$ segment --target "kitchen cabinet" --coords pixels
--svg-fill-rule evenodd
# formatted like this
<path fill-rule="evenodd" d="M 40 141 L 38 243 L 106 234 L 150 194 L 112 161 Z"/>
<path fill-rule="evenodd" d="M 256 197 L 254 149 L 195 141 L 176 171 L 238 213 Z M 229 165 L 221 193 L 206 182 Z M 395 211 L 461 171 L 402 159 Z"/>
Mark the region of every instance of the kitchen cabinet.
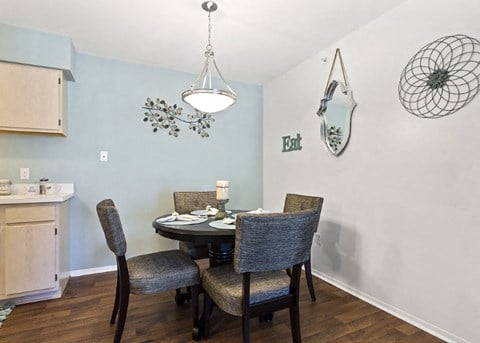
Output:
<path fill-rule="evenodd" d="M 67 96 L 65 79 L 62 70 L 4 62 L 0 61 L 0 131 L 32 133 L 53 134 L 66 136 L 66 96 Z"/>
<path fill-rule="evenodd" d="M 8 299 L 18 304 L 60 297 L 68 280 L 68 202 L 58 203 L 16 204 L 0 205 L 0 301 Z"/>

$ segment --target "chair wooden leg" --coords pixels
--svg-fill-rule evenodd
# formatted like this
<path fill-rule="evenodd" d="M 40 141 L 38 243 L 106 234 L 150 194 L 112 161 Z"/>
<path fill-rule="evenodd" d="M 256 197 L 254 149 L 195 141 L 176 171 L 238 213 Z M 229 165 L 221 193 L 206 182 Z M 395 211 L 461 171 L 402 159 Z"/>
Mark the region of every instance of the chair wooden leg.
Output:
<path fill-rule="evenodd" d="M 191 292 L 190 287 L 187 287 L 185 293 L 182 293 L 182 289 L 180 288 L 176 289 L 175 301 L 178 306 L 182 306 L 185 301 L 189 301 L 191 298 Z"/>
<path fill-rule="evenodd" d="M 204 304 L 203 321 L 202 325 L 203 329 L 203 338 L 208 339 L 210 335 L 209 336 L 209 331 L 210 319 L 212 311 L 212 300 L 206 291 L 204 293 Z"/>
<path fill-rule="evenodd" d="M 183 303 L 183 299 L 181 291 L 181 288 L 177 288 L 176 291 L 175 300 L 175 304 L 176 302 L 177 306 L 181 306 Z"/>
<path fill-rule="evenodd" d="M 271 323 L 273 320 L 274 313 L 272 312 L 264 312 L 259 315 L 259 322 L 262 322 Z"/>
<path fill-rule="evenodd" d="M 128 309 L 129 297 L 129 288 L 127 287 L 120 287 L 120 295 L 118 320 L 115 332 L 114 343 L 119 343 L 121 340 L 125 324 Z"/>
<path fill-rule="evenodd" d="M 301 343 L 300 321 L 299 310 L 299 290 L 301 269 L 301 265 L 295 265 L 292 270 L 293 290 L 291 287 L 291 291 L 293 291 L 293 297 L 290 304 L 289 308 L 290 320 L 292 335 L 292 339 L 294 343 Z"/>
<path fill-rule="evenodd" d="M 249 343 L 250 341 L 250 328 L 249 324 L 250 322 L 250 318 L 249 316 L 244 314 L 242 317 L 242 329 L 243 343 Z"/>
<path fill-rule="evenodd" d="M 201 337 L 200 329 L 199 324 L 199 285 L 195 285 L 191 287 L 191 297 L 192 299 L 191 304 L 192 316 L 193 320 L 192 339 L 196 341 L 199 341 Z"/>
<path fill-rule="evenodd" d="M 292 305 L 289 312 L 290 312 L 290 320 L 292 335 L 292 339 L 294 343 L 300 343 L 301 341 L 300 324 L 298 303 Z"/>
<path fill-rule="evenodd" d="M 115 292 L 115 296 L 114 305 L 112 312 L 110 323 L 113 324 L 114 324 L 118 312 L 119 304 L 120 283 L 119 275 L 117 272 L 116 294 Z"/>
<path fill-rule="evenodd" d="M 307 284 L 311 298 L 312 301 L 316 301 L 315 289 L 314 289 L 312 276 L 311 269 L 311 262 L 310 257 L 304 264 L 305 268 L 305 272 Z"/>

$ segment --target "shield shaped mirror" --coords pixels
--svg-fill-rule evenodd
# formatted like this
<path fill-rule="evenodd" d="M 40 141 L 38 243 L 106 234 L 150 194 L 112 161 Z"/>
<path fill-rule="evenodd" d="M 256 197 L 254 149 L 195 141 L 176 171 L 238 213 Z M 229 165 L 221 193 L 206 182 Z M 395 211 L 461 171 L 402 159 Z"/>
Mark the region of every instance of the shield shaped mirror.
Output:
<path fill-rule="evenodd" d="M 356 105 L 348 81 L 340 49 L 337 48 L 335 53 L 326 84 L 325 90 L 317 114 L 321 119 L 321 137 L 323 142 L 330 153 L 336 156 L 340 155 L 344 150 L 348 143 L 350 137 L 352 113 Z M 336 78 L 332 77 L 337 57 L 340 64 L 343 78 L 343 83 Z"/>
<path fill-rule="evenodd" d="M 328 85 L 323 98 L 322 98 L 319 110 L 318 109 L 317 114 L 321 119 L 321 137 L 328 151 L 332 154 L 336 156 L 340 155 L 347 145 L 350 137 L 351 120 L 353 111 L 356 105 L 352 92 L 345 84 L 337 80 L 331 80 Z"/>

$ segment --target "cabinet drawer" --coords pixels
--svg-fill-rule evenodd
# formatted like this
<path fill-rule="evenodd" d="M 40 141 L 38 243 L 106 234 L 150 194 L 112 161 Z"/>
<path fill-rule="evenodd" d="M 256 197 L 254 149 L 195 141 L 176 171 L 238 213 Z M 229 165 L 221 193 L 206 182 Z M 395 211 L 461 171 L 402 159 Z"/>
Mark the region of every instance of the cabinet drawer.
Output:
<path fill-rule="evenodd" d="M 55 205 L 46 205 L 44 206 L 31 206 L 9 207 L 5 208 L 5 220 L 6 224 L 17 223 L 35 222 L 44 221 L 51 221 L 55 220 Z"/>

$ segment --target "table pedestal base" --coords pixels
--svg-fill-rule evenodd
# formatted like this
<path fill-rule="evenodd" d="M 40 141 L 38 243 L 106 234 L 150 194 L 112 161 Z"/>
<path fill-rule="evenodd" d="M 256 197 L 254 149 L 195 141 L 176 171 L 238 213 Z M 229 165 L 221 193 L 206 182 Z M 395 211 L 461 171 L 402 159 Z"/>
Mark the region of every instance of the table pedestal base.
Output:
<path fill-rule="evenodd" d="M 230 263 L 232 263 L 233 259 L 234 249 L 234 243 L 210 243 L 209 246 L 209 262 L 210 266 L 215 266 Z"/>

